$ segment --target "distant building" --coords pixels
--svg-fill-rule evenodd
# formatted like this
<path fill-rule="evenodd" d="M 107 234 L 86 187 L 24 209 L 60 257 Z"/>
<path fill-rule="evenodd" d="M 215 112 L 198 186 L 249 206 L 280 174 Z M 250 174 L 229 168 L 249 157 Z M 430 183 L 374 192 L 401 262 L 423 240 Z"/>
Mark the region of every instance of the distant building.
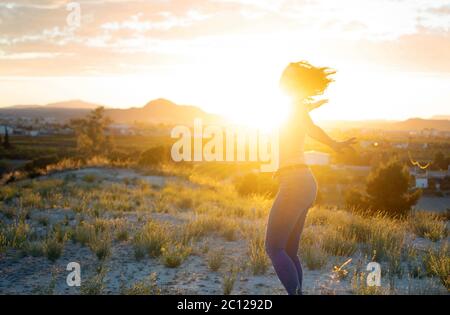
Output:
<path fill-rule="evenodd" d="M 13 134 L 13 130 L 14 131 L 12 127 L 10 127 L 6 126 L 6 127 L 2 125 L 0 125 L 0 135 L 5 135 L 5 130 L 6 128 L 7 132 L 9 135 Z"/>
<path fill-rule="evenodd" d="M 407 149 L 409 145 L 407 142 L 399 142 L 397 143 L 393 143 L 393 147 L 400 149 Z"/>
<path fill-rule="evenodd" d="M 360 146 L 363 148 L 367 148 L 373 145 L 373 141 L 369 141 L 363 140 L 364 141 L 360 141 Z"/>
<path fill-rule="evenodd" d="M 130 125 L 126 124 L 110 124 L 108 129 L 110 134 L 129 135 L 135 135 L 136 133 L 132 127 Z"/>
<path fill-rule="evenodd" d="M 428 179 L 427 177 L 417 176 L 415 179 L 415 187 L 418 188 L 428 188 Z"/>
<path fill-rule="evenodd" d="M 410 175 L 414 176 L 415 180 L 415 188 L 428 188 L 430 181 L 435 184 L 439 191 L 440 184 L 445 178 L 450 177 L 450 167 L 446 170 L 421 170 L 415 167 L 410 169 Z"/>
<path fill-rule="evenodd" d="M 308 165 L 329 165 L 330 161 L 330 154 L 316 151 L 309 151 L 304 153 L 305 163 Z"/>
<path fill-rule="evenodd" d="M 442 179 L 446 177 L 446 176 L 450 176 L 449 170 L 440 170 L 432 171 L 434 170 L 431 170 L 427 171 L 427 177 L 430 178 Z"/>

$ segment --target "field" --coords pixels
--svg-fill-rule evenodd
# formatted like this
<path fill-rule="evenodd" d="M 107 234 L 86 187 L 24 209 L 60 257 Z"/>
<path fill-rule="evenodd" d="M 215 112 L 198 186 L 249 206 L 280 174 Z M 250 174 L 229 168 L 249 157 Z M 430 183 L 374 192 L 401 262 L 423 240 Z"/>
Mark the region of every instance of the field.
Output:
<path fill-rule="evenodd" d="M 157 172 L 144 171 L 99 165 L 82 168 L 63 169 L 32 179 L 24 179 L 0 187 L 0 293 L 39 294 L 231 294 L 285 294 L 264 250 L 264 230 L 273 197 L 258 195 L 241 196 L 230 181 L 210 174 L 195 167 L 187 171 L 173 166 L 163 167 Z M 450 263 L 447 222 L 443 217 L 429 213 L 417 212 L 402 220 L 396 220 L 380 215 L 365 217 L 342 209 L 317 205 L 310 210 L 301 242 L 300 255 L 305 270 L 304 294 L 448 294 Z M 382 274 L 381 287 L 366 287 L 367 263 L 371 261 L 380 262 Z M 81 287 L 69 287 L 66 283 L 68 262 L 80 262 L 82 283 Z"/>

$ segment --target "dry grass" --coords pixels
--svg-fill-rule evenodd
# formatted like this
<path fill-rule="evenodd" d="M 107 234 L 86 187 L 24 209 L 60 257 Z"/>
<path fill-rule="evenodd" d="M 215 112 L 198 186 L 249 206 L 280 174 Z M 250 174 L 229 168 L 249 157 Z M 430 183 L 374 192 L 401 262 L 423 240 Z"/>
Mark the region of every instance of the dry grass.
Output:
<path fill-rule="evenodd" d="M 208 266 L 211 271 L 218 271 L 223 264 L 224 260 L 224 250 L 225 249 L 221 248 L 220 249 L 216 249 L 209 252 L 207 258 L 207 262 Z"/>
<path fill-rule="evenodd" d="M 56 237 L 52 236 L 49 236 L 44 242 L 43 246 L 43 250 L 48 259 L 52 262 L 55 262 L 61 255 L 64 248 L 64 242 L 59 241 Z"/>
<path fill-rule="evenodd" d="M 122 284 L 121 293 L 123 295 L 157 295 L 161 294 L 161 290 L 158 285 L 157 280 L 157 274 L 155 273 L 151 273 L 148 277 L 148 278 L 143 281 L 138 282 L 134 284 L 130 287 L 128 289 L 124 283 Z"/>
<path fill-rule="evenodd" d="M 229 271 L 223 274 L 223 284 L 222 282 L 223 294 L 225 295 L 229 295 L 232 293 L 237 277 L 237 272 L 236 268 L 231 267 Z"/>
<path fill-rule="evenodd" d="M 161 250 L 162 255 L 161 256 L 162 261 L 164 265 L 169 268 L 176 268 L 180 266 L 183 262 L 192 252 L 192 248 L 181 243 L 171 241 L 166 244 Z"/>
<path fill-rule="evenodd" d="M 303 263 L 305 263 L 306 267 L 311 270 L 319 270 L 326 266 L 329 258 L 329 256 L 320 246 L 316 245 L 311 245 L 313 246 L 302 246 L 300 251 L 302 251 L 300 255 Z"/>
<path fill-rule="evenodd" d="M 135 255 L 137 259 L 143 258 L 141 254 L 148 254 L 152 258 L 158 257 L 161 255 L 164 245 L 170 241 L 169 229 L 166 225 L 158 223 L 153 221 L 149 221 L 135 237 L 133 243 L 135 250 Z"/>
<path fill-rule="evenodd" d="M 265 250 L 264 234 L 260 232 L 255 232 L 254 237 L 250 239 L 248 247 L 248 258 L 250 267 L 252 271 L 253 275 L 260 275 L 265 274 L 269 266 L 269 260 Z"/>
<path fill-rule="evenodd" d="M 425 259 L 425 264 L 427 272 L 432 276 L 437 277 L 450 293 L 450 251 L 446 242 L 437 250 L 429 250 L 428 254 Z"/>
<path fill-rule="evenodd" d="M 213 244 L 220 242 L 226 247 L 236 248 L 229 253 L 248 263 L 243 271 L 249 275 L 265 275 L 270 265 L 264 246 L 264 232 L 266 219 L 273 199 L 259 196 L 240 197 L 229 183 L 195 174 L 190 170 L 183 175 L 187 181 L 176 180 L 170 181 L 162 188 L 153 187 L 144 181 L 133 179 L 115 182 L 101 181 L 99 177 L 86 176 L 61 180 L 45 179 L 17 182 L 0 188 L 0 215 L 3 222 L 0 226 L 0 252 L 6 252 L 10 249 L 18 249 L 33 257 L 45 255 L 54 262 L 61 256 L 67 238 L 90 248 L 99 261 L 104 261 L 115 254 L 115 246 L 132 246 L 136 259 L 149 258 L 171 269 L 190 264 L 189 254 L 203 256 L 210 271 L 226 270 L 224 250 L 216 245 L 193 254 L 196 243 L 211 239 Z M 412 278 L 437 278 L 448 290 L 449 260 L 449 249 L 429 250 L 425 255 L 413 248 L 414 235 L 441 243 L 448 236 L 445 222 L 440 217 L 426 213 L 416 213 L 405 221 L 395 220 L 382 215 L 364 216 L 336 209 L 315 207 L 309 211 L 300 245 L 300 257 L 307 268 L 329 273 L 334 261 L 337 267 L 349 258 L 370 257 L 383 264 L 383 275 L 391 279 L 404 276 L 405 272 Z M 338 268 L 332 271 L 340 280 L 345 281 L 354 294 L 387 294 L 386 288 L 370 288 L 365 285 L 364 273 L 360 269 L 352 273 L 347 265 L 345 272 Z M 123 294 L 153 294 L 157 288 L 154 280 L 145 280 L 123 289 Z M 104 290 L 104 270 L 89 279 L 82 293 L 101 294 Z M 223 294 L 233 293 L 237 272 L 232 270 L 223 274 Z M 53 211 L 67 211 L 73 217 L 55 220 L 50 218 Z M 178 170 L 168 168 L 163 172 L 179 175 Z M 39 215 L 33 216 L 35 210 L 40 210 Z"/>
<path fill-rule="evenodd" d="M 441 217 L 437 215 L 432 213 L 421 212 L 417 212 L 410 216 L 409 222 L 411 229 L 416 235 L 429 239 L 433 241 L 438 241 L 447 237 L 448 233 L 445 221 Z"/>

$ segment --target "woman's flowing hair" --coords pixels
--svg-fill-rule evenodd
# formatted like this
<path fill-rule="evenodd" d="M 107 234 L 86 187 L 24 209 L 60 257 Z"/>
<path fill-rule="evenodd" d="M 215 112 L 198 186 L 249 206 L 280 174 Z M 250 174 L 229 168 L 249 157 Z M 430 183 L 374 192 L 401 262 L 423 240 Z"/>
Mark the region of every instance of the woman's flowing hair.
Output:
<path fill-rule="evenodd" d="M 316 67 L 305 61 L 291 63 L 285 68 L 280 79 L 280 87 L 289 95 L 293 97 L 301 95 L 306 101 L 310 101 L 312 97 L 323 94 L 330 83 L 335 81 L 329 77 L 337 72 L 329 67 Z"/>

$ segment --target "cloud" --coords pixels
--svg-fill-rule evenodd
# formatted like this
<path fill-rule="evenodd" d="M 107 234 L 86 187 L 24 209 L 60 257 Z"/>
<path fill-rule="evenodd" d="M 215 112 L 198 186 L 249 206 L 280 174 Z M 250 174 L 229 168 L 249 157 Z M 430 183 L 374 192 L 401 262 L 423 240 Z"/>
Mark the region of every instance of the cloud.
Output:
<path fill-rule="evenodd" d="M 137 63 L 151 67 L 163 60 L 165 64 L 172 60 L 183 62 L 198 62 L 201 56 L 230 55 L 237 56 L 240 50 L 242 55 L 261 54 L 275 50 L 282 56 L 284 49 L 291 55 L 302 55 L 310 56 L 316 53 L 331 57 L 333 53 L 378 62 L 385 62 L 393 66 L 397 62 L 406 67 L 425 69 L 428 62 L 430 69 L 438 69 L 437 60 L 442 64 L 441 71 L 447 71 L 448 49 L 450 26 L 449 14 L 450 0 L 343 0 L 339 1 L 309 0 L 152 0 L 79 0 L 82 12 L 81 27 L 77 29 L 69 28 L 66 23 L 67 13 L 65 0 L 8 0 L 0 4 L 0 50 L 4 52 L 0 69 L 2 75 L 25 73 L 33 75 L 44 75 L 49 72 L 76 74 L 94 68 L 99 71 L 125 71 L 115 65 L 131 63 L 120 61 L 124 54 L 135 57 Z M 40 64 L 31 64 L 30 60 L 37 58 L 55 62 L 60 69 L 46 69 Z M 6 58 L 10 64 L 5 66 Z M 71 65 L 65 67 L 64 62 Z"/>
<path fill-rule="evenodd" d="M 142 20 L 143 13 L 136 14 L 121 22 L 110 22 L 102 24 L 100 27 L 105 30 L 111 31 L 115 31 L 123 29 L 132 30 L 142 33 L 153 30 L 160 30 L 167 31 L 177 27 L 187 27 L 196 22 L 203 21 L 211 17 L 212 15 L 203 14 L 196 10 L 190 10 L 181 16 L 177 16 L 168 11 L 159 12 L 158 14 L 159 20 Z"/>
<path fill-rule="evenodd" d="M 56 53 L 54 52 L 31 52 L 17 53 L 7 54 L 0 52 L 0 59 L 3 60 L 23 60 L 44 59 L 50 59 L 61 56 L 66 55 L 66 56 L 71 54 Z"/>

